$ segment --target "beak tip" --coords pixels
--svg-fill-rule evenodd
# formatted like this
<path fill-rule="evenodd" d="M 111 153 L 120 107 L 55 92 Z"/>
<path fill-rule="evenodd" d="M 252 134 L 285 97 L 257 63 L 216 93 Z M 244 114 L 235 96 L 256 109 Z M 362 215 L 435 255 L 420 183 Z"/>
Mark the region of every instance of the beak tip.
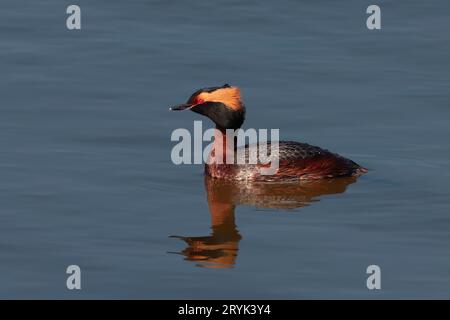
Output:
<path fill-rule="evenodd" d="M 168 109 L 171 111 L 181 111 L 189 109 L 192 107 L 192 104 L 182 104 L 174 106 L 173 106 Z"/>

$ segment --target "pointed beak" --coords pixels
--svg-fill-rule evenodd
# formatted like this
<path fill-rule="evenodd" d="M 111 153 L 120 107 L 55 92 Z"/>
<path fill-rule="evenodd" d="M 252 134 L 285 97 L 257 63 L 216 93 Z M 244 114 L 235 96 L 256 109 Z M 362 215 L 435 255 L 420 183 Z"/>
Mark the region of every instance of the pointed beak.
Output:
<path fill-rule="evenodd" d="M 169 110 L 174 111 L 182 111 L 188 109 L 189 109 L 194 106 L 193 104 L 189 104 L 185 103 L 186 104 L 182 104 L 174 106 L 169 108 Z"/>

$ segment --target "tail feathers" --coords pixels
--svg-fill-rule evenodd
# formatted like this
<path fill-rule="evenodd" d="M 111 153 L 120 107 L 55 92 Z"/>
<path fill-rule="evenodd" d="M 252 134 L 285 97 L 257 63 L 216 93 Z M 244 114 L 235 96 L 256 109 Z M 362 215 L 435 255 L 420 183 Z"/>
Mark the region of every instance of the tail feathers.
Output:
<path fill-rule="evenodd" d="M 359 168 L 356 168 L 352 175 L 355 176 L 359 176 L 364 174 L 368 172 L 369 170 L 367 168 L 361 167 L 357 167 Z"/>

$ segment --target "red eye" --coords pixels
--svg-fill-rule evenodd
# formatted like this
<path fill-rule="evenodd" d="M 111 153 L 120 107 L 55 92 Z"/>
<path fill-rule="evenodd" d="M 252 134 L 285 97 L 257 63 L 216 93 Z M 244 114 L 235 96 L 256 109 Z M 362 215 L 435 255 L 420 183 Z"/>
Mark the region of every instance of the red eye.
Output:
<path fill-rule="evenodd" d="M 203 99 L 199 98 L 197 98 L 195 102 L 195 104 L 201 104 L 205 101 Z"/>

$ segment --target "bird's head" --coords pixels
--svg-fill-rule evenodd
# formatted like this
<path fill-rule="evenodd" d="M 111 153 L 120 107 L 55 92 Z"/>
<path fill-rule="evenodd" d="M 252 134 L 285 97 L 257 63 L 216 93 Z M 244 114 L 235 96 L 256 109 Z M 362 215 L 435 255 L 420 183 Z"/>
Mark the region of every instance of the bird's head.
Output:
<path fill-rule="evenodd" d="M 214 122 L 219 129 L 236 129 L 240 128 L 244 121 L 245 117 L 245 108 L 243 102 L 241 101 L 240 88 L 226 84 L 219 87 L 209 87 L 198 90 L 191 95 L 187 102 L 170 108 L 170 110 L 178 111 L 185 110 L 190 110 L 208 117 Z"/>

